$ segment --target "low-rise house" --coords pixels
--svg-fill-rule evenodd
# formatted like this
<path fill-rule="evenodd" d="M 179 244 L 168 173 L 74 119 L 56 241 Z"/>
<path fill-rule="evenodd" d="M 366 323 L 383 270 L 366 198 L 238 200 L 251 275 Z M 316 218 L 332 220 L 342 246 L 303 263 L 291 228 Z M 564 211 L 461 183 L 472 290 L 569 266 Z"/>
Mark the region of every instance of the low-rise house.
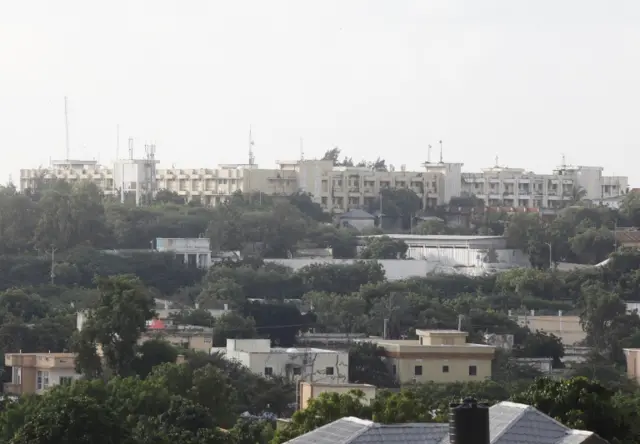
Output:
<path fill-rule="evenodd" d="M 4 384 L 4 393 L 12 395 L 35 394 L 40 394 L 53 386 L 69 384 L 82 376 L 75 371 L 75 353 L 7 353 L 5 357 L 5 366 L 11 367 L 11 382 Z"/>
<path fill-rule="evenodd" d="M 254 373 L 268 377 L 275 376 L 285 377 L 290 380 L 315 382 L 336 383 L 348 383 L 349 366 L 348 352 L 315 348 L 289 348 L 271 347 L 270 339 L 227 339 L 227 346 L 223 348 L 211 348 L 212 353 L 221 353 L 228 359 L 236 361 L 244 365 Z"/>
<path fill-rule="evenodd" d="M 473 381 L 480 381 L 490 378 L 492 374 L 492 368 L 491 364 L 497 347 L 483 344 L 466 343 L 467 332 L 452 330 L 416 330 L 419 340 L 398 340 L 370 339 L 364 340 L 374 342 L 384 349 L 384 355 L 394 377 L 402 384 L 432 381 L 442 383 Z"/>

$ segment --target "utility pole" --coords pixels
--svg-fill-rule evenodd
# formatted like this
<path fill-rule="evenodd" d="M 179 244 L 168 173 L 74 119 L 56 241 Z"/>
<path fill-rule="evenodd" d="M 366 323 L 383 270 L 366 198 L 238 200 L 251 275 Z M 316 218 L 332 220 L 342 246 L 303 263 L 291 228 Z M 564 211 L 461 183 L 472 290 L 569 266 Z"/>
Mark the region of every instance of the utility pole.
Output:
<path fill-rule="evenodd" d="M 57 250 L 53 245 L 49 251 L 44 251 L 51 254 L 51 264 L 50 273 L 51 285 L 54 285 L 55 277 L 55 273 L 54 269 L 55 267 L 55 253 Z"/>
<path fill-rule="evenodd" d="M 460 314 L 458 316 L 458 331 L 462 331 L 462 324 L 463 316 L 464 315 Z"/>
<path fill-rule="evenodd" d="M 388 337 L 388 325 L 389 319 L 384 319 L 383 324 L 383 339 L 385 339 L 385 341 Z"/>

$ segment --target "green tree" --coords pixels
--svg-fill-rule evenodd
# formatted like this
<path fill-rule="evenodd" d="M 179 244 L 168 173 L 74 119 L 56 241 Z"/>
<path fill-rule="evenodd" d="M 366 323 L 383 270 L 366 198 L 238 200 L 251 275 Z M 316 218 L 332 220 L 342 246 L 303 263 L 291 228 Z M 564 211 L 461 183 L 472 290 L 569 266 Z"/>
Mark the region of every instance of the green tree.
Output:
<path fill-rule="evenodd" d="M 147 377 L 156 366 L 166 363 L 174 363 L 178 357 L 178 352 L 175 346 L 161 339 L 151 339 L 144 342 L 138 349 L 138 354 L 134 360 L 132 366 L 134 370 L 135 374 L 143 378 Z"/>
<path fill-rule="evenodd" d="M 396 382 L 394 377 L 385 363 L 382 358 L 384 350 L 380 347 L 373 343 L 357 343 L 350 346 L 349 351 L 349 381 L 355 383 L 370 384 L 380 388 L 396 386 Z"/>
<path fill-rule="evenodd" d="M 382 236 L 378 237 L 367 238 L 365 246 L 360 253 L 360 257 L 363 259 L 402 259 L 406 258 L 406 254 L 409 246 L 402 240 L 393 239 L 387 236 Z"/>
<path fill-rule="evenodd" d="M 124 429 L 111 409 L 104 405 L 99 404 L 86 396 L 60 395 L 47 397 L 46 402 L 41 402 L 33 413 L 28 416 L 23 426 L 10 441 L 11 444 L 56 444 L 60 443 L 97 444 L 118 444 L 128 442 L 129 437 L 126 429 Z"/>
<path fill-rule="evenodd" d="M 134 373 L 133 366 L 136 355 L 136 346 L 141 334 L 146 330 L 146 321 L 151 319 L 154 313 L 154 301 L 147 290 L 138 279 L 132 276 L 123 275 L 97 279 L 97 286 L 100 292 L 100 300 L 97 307 L 89 314 L 76 343 L 78 370 L 83 373 L 91 375 L 101 371 L 96 366 L 96 346 L 101 346 L 108 369 L 116 375 L 123 376 L 128 376 Z"/>
<path fill-rule="evenodd" d="M 535 333 L 527 335 L 519 350 L 518 355 L 522 357 L 541 358 L 539 357 L 553 358 L 553 364 L 554 368 L 558 368 L 562 366 L 561 358 L 564 356 L 564 347 L 560 338 L 552 334 L 536 331 Z"/>
<path fill-rule="evenodd" d="M 291 422 L 284 428 L 276 431 L 272 444 L 276 444 L 283 443 L 303 434 L 307 433 L 319 427 L 344 417 L 352 416 L 364 419 L 370 419 L 372 415 L 371 408 L 363 404 L 364 393 L 360 391 L 352 391 L 346 394 L 328 393 L 323 393 L 316 398 L 311 399 L 306 409 L 296 411 L 292 417 Z"/>
<path fill-rule="evenodd" d="M 614 393 L 596 382 L 592 382 L 586 379 L 577 377 L 565 380 L 556 380 L 548 378 L 540 378 L 525 391 L 512 397 L 513 401 L 530 405 L 571 428 L 593 431 L 603 438 L 611 442 L 615 440 L 624 441 L 629 437 L 629 425 L 624 423 L 624 416 L 614 403 Z"/>
<path fill-rule="evenodd" d="M 246 318 L 234 312 L 230 312 L 223 315 L 215 321 L 213 332 L 213 346 L 222 347 L 226 346 L 226 339 L 249 339 L 257 337 L 255 322 L 253 318 Z"/>

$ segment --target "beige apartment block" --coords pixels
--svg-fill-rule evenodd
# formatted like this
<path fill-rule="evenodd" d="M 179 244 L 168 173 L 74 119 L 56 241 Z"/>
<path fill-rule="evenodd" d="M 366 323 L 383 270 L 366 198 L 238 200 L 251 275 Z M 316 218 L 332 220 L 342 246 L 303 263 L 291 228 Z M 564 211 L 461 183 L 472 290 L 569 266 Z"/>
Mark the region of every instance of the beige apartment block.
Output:
<path fill-rule="evenodd" d="M 495 352 L 495 347 L 490 345 L 466 343 L 468 333 L 455 330 L 416 330 L 419 340 L 388 340 L 378 339 L 373 341 L 385 350 L 386 360 L 391 369 L 392 373 L 401 384 L 426 382 L 431 381 L 441 383 L 480 381 L 490 378 L 492 373 L 491 365 Z"/>
<path fill-rule="evenodd" d="M 375 386 L 368 384 L 342 383 L 307 382 L 306 382 L 299 382 L 299 407 L 301 410 L 306 408 L 311 400 L 318 397 L 323 393 L 334 393 L 343 394 L 348 393 L 354 390 L 358 390 L 364 393 L 363 404 L 368 405 L 375 399 L 377 389 Z"/>
<path fill-rule="evenodd" d="M 276 168 L 260 168 L 255 164 L 234 164 L 220 165 L 216 168 L 156 168 L 158 161 L 152 157 L 143 159 L 122 159 L 109 166 L 100 165 L 94 160 L 53 161 L 49 167 L 20 170 L 20 186 L 22 190 L 33 188 L 39 180 L 63 179 L 73 183 L 80 181 L 92 181 L 107 194 L 118 195 L 120 189 L 136 194 L 136 201 L 140 202 L 142 195 L 164 189 L 176 192 L 188 201 L 197 199 L 206 205 L 218 205 L 236 192 L 276 195 L 288 195 L 299 191 L 311 193 L 315 201 L 328 211 L 343 212 L 357 208 L 368 210 L 374 205 L 384 189 L 406 188 L 414 191 L 420 198 L 424 208 L 449 203 L 452 197 L 475 196 L 483 200 L 487 206 L 530 208 L 561 208 L 573 200 L 576 193 L 582 190 L 586 199 L 596 202 L 624 195 L 628 188 L 628 178 L 621 176 L 604 176 L 602 167 L 561 165 L 548 174 L 538 174 L 525 169 L 496 166 L 476 172 L 462 172 L 463 163 L 425 162 L 420 169 L 411 171 L 402 165 L 397 169 L 391 164 L 386 172 L 364 167 L 350 167 L 334 166 L 332 160 L 308 160 L 276 161 Z"/>
<path fill-rule="evenodd" d="M 33 394 L 39 394 L 54 386 L 68 384 L 81 377 L 75 370 L 75 354 L 71 353 L 7 353 L 5 357 L 5 366 L 11 367 L 12 381 L 4 384 L 4 393 L 12 395 Z"/>

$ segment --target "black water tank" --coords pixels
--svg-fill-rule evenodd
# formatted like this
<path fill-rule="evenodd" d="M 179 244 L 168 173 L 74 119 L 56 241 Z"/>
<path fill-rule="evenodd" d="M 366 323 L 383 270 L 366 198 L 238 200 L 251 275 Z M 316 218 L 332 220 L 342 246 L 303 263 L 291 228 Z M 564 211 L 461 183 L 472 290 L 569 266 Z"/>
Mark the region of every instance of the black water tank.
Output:
<path fill-rule="evenodd" d="M 489 407 L 485 404 L 480 404 L 474 399 L 468 398 L 459 404 L 454 403 L 450 405 L 449 428 L 450 440 L 450 444 L 490 444 L 489 413 Z"/>

